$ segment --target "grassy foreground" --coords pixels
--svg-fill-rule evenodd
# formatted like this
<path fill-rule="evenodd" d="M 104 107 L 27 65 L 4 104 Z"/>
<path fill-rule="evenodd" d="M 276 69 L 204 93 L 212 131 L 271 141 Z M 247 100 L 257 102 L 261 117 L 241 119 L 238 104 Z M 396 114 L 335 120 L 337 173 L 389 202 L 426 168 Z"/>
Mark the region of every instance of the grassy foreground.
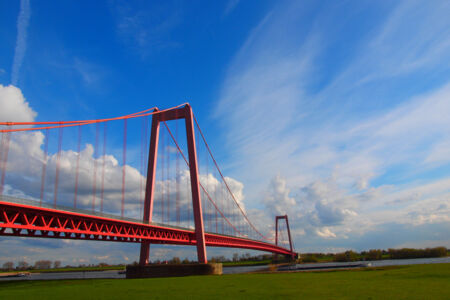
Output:
<path fill-rule="evenodd" d="M 296 273 L 248 274 L 213 276 L 199 276 L 172 278 L 121 280 L 114 279 L 82 280 L 0 282 L 0 299 L 139 299 L 143 298 L 154 299 L 306 299 L 450 299 L 450 264 L 430 264 L 395 267 L 373 268 L 362 270 Z"/>

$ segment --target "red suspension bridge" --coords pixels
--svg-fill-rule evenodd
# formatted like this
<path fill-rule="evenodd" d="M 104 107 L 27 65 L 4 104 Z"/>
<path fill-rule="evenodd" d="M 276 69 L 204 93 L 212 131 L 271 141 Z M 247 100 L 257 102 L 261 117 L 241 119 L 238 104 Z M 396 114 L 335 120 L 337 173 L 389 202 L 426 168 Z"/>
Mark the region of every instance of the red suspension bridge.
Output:
<path fill-rule="evenodd" d="M 0 122 L 1 133 L 0 160 L 0 236 L 10 236 L 90 240 L 141 243 L 140 264 L 148 264 L 150 244 L 171 244 L 196 246 L 199 263 L 207 263 L 206 246 L 242 248 L 264 251 L 295 257 L 287 216 L 276 217 L 275 237 L 263 235 L 248 217 L 242 201 L 242 184 L 223 174 L 188 103 L 165 110 L 153 108 L 129 115 L 107 119 L 54 122 Z M 179 137 L 183 128 L 186 134 Z M 121 157 L 121 164 L 116 157 Z"/>

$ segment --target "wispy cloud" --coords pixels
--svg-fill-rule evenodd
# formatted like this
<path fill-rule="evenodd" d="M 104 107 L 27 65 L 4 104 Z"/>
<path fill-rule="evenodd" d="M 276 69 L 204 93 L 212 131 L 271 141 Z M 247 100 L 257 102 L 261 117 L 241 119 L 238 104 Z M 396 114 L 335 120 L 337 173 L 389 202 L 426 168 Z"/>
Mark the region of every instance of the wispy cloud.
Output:
<path fill-rule="evenodd" d="M 225 138 L 241 181 L 248 183 L 245 188 L 247 203 L 252 208 L 263 196 L 270 211 L 288 211 L 293 216 L 293 222 L 311 237 L 333 239 L 336 245 L 349 241 L 356 235 L 371 232 L 381 225 L 390 223 L 420 225 L 450 221 L 445 215 L 448 211 L 435 211 L 426 207 L 440 207 L 447 199 L 450 189 L 445 183 L 450 173 L 449 160 L 441 148 L 449 143 L 450 87 L 449 69 L 450 47 L 450 21 L 444 17 L 449 5 L 445 1 L 424 7 L 421 3 L 406 1 L 385 10 L 382 16 L 375 17 L 366 31 L 354 37 L 346 31 L 360 21 L 355 15 L 347 15 L 349 28 L 338 22 L 348 10 L 343 6 L 326 8 L 316 15 L 314 24 L 302 23 L 305 15 L 314 14 L 316 10 L 297 5 L 295 0 L 287 6 L 275 6 L 250 34 L 231 64 L 223 84 L 217 107 L 217 115 L 228 133 Z M 343 63 L 335 61 L 336 36 L 350 39 L 347 49 L 351 55 Z M 435 183 L 442 187 L 437 193 L 427 189 L 418 194 L 416 189 Z M 394 201 L 406 198 L 400 210 L 384 201 Z M 358 9 L 367 14 L 374 8 L 361 5 Z M 431 82 L 426 79 L 437 74 L 444 75 Z M 441 175 L 435 175 L 438 166 Z"/>
<path fill-rule="evenodd" d="M 158 4 L 144 5 L 138 8 L 132 7 L 127 3 L 118 1 L 114 3 L 113 12 L 116 18 L 117 30 L 118 34 L 125 43 L 139 53 L 142 58 L 146 58 L 151 54 L 169 48 L 178 47 L 178 42 L 170 38 L 172 32 L 182 21 L 180 9 L 175 9 L 167 4 Z"/>
<path fill-rule="evenodd" d="M 79 58 L 75 58 L 73 64 L 73 69 L 79 74 L 81 78 L 83 83 L 87 86 L 97 86 L 105 76 L 105 72 L 104 68 L 98 65 Z"/>
<path fill-rule="evenodd" d="M 31 15 L 30 0 L 21 0 L 20 6 L 20 10 L 17 22 L 17 37 L 15 50 L 11 76 L 11 82 L 13 85 L 17 85 L 19 79 L 19 75 L 20 69 L 22 65 L 26 50 L 27 46 L 27 29 L 29 24 L 29 20 Z"/>
<path fill-rule="evenodd" d="M 229 0 L 225 8 L 224 15 L 225 16 L 229 15 L 237 6 L 239 4 L 240 0 Z"/>

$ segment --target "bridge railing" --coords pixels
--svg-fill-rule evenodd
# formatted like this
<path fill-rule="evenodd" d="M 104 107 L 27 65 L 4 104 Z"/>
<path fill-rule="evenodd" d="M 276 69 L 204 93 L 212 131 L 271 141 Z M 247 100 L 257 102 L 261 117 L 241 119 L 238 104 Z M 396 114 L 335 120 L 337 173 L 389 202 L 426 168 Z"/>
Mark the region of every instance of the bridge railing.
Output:
<path fill-rule="evenodd" d="M 6 202 L 25 205 L 29 206 L 47 208 L 71 213 L 70 212 L 82 214 L 92 216 L 96 216 L 110 219 L 126 221 L 141 224 L 145 224 L 163 227 L 168 228 L 184 230 L 189 230 L 193 231 L 193 228 L 188 228 L 155 222 L 145 222 L 141 220 L 136 219 L 127 217 L 122 217 L 117 215 L 101 212 L 70 207 L 66 206 L 60 205 L 55 206 L 51 204 L 43 202 L 42 204 L 36 200 L 16 197 L 4 195 L 0 195 L 0 202 Z M 223 236 L 225 237 L 236 238 L 235 236 L 226 234 L 217 234 L 219 233 L 205 231 L 205 233 Z M 257 241 L 248 237 L 238 237 L 242 240 Z"/>

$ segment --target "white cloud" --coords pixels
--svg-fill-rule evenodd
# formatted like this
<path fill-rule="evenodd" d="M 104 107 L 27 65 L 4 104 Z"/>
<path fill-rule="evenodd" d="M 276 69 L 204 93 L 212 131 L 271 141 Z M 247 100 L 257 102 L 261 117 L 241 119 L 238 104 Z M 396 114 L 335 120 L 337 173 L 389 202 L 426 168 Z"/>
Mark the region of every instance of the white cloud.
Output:
<path fill-rule="evenodd" d="M 0 84 L 0 121 L 5 122 L 11 121 L 22 122 L 33 122 L 37 114 L 29 105 L 29 104 L 24 97 L 20 89 L 12 85 L 4 86 Z"/>
<path fill-rule="evenodd" d="M 378 90 L 386 87 L 386 82 L 413 72 L 448 66 L 448 19 L 443 8 L 432 5 L 423 10 L 414 3 L 403 2 L 373 31 L 363 47 L 357 49 L 355 55 L 323 83 L 317 84 L 315 79 L 324 77 L 319 60 L 330 45 L 330 29 L 319 26 L 329 11 L 319 15 L 315 27 L 303 26 L 302 17 L 310 12 L 301 3 L 275 7 L 253 30 L 230 66 L 221 91 L 217 115 L 228 133 L 224 141 L 238 171 L 246 186 L 242 182 L 227 178 L 238 201 L 262 230 L 273 233 L 273 214 L 289 213 L 293 234 L 307 246 L 325 239 L 326 243 L 359 237 L 387 224 L 393 223 L 417 228 L 435 224 L 448 224 L 450 212 L 448 203 L 450 186 L 446 178 L 421 178 L 421 172 L 449 162 L 448 148 L 450 121 L 450 83 L 444 82 L 426 89 L 432 92 L 414 92 L 414 97 L 403 95 L 386 105 L 388 94 L 374 97 Z M 13 135 L 6 193 L 38 198 L 42 167 L 44 134 L 40 132 Z M 128 44 L 139 49 L 167 47 L 171 43 L 162 37 L 180 22 L 178 13 L 164 13 L 149 19 L 147 13 L 118 9 L 118 31 Z M 93 166 L 95 160 L 100 166 L 105 158 L 105 210 L 116 213 L 120 210 L 122 166 L 114 155 L 94 158 L 93 145 L 84 144 L 80 153 L 79 205 L 90 209 L 92 198 Z M 37 116 L 17 88 L 0 86 L 0 120 L 31 121 Z M 75 163 L 78 153 L 64 149 L 60 159 L 60 203 L 72 205 Z M 137 169 L 127 165 L 126 211 L 132 216 L 139 216 L 140 183 L 143 178 Z M 46 198 L 51 200 L 57 156 L 51 152 L 47 161 Z M 91 67 L 82 61 L 75 61 L 75 66 L 86 84 L 98 81 Z M 202 174 L 201 179 L 210 194 L 220 193 L 223 188 L 212 174 Z M 156 201 L 169 194 L 165 187 L 169 186 L 173 200 L 177 182 L 157 180 Z M 348 109 L 377 101 L 382 103 L 371 112 Z M 187 191 L 181 197 L 182 212 L 191 204 Z M 188 183 L 188 174 L 184 171 L 180 175 L 182 187 Z M 407 171 L 390 173 L 400 165 L 409 167 Z M 399 182 L 392 183 L 380 177 L 390 175 Z M 16 49 L 18 60 L 25 52 L 24 43 L 20 51 Z M 255 209 L 262 201 L 270 210 Z M 155 206 L 155 220 L 160 216 L 160 208 Z M 159 257 L 167 256 L 167 251 L 160 251 Z M 327 249 L 341 246 L 327 244 Z M 22 37 L 26 36 L 26 22 L 23 31 Z M 172 17 L 161 20 L 166 14 Z"/>
<path fill-rule="evenodd" d="M 438 1 L 430 5 L 424 5 L 419 1 L 402 1 L 391 13 L 381 29 L 378 35 L 369 45 L 373 50 L 379 51 L 378 55 L 385 56 L 385 61 L 386 59 L 394 64 L 384 64 L 380 68 L 385 68 L 388 74 L 394 74 L 410 72 L 414 69 L 425 67 L 430 68 L 442 62 L 442 57 L 448 56 L 448 52 L 450 49 L 450 39 L 448 27 L 449 23 L 446 17 L 449 7 L 448 1 Z"/>
<path fill-rule="evenodd" d="M 450 158 L 450 135 L 443 140 L 433 145 L 428 155 L 425 159 L 425 163 L 438 164 L 446 163 L 449 162 Z"/>
<path fill-rule="evenodd" d="M 316 234 L 321 237 L 324 238 L 335 238 L 336 236 L 328 227 L 324 227 L 322 228 L 317 228 L 316 230 Z"/>
<path fill-rule="evenodd" d="M 321 59 L 334 44 L 330 34 L 340 37 L 339 26 L 333 28 L 325 26 L 343 18 L 339 10 L 321 12 L 317 18 L 317 26 L 307 27 L 301 25 L 302 14 L 308 14 L 308 8 L 299 8 L 295 2 L 284 6 L 275 6 L 252 31 L 232 62 L 223 83 L 216 114 L 224 128 L 227 151 L 234 158 L 233 165 L 246 185 L 247 207 L 257 207 L 262 193 L 269 214 L 287 212 L 292 218 L 292 227 L 302 227 L 308 237 L 335 237 L 341 242 L 371 231 L 384 224 L 424 225 L 449 222 L 445 215 L 447 205 L 439 213 L 426 207 L 441 207 L 449 190 L 442 176 L 438 178 L 429 177 L 426 173 L 437 166 L 445 166 L 450 162 L 446 150 L 449 139 L 450 119 L 450 82 L 444 76 L 435 84 L 419 90 L 403 89 L 404 83 L 426 77 L 448 69 L 448 59 L 443 63 L 442 57 L 448 57 L 450 44 L 448 30 L 450 23 L 441 4 L 426 6 L 406 1 L 387 13 L 386 19 L 373 25 L 376 30 L 366 32 L 367 36 L 357 37 L 358 42 L 363 41 L 349 60 L 328 77 L 323 73 Z M 377 98 L 380 89 L 385 89 L 394 86 Z M 318 79 L 326 78 L 326 84 L 314 82 Z M 266 187 L 267 178 L 274 178 Z M 392 81 L 400 77 L 403 82 Z M 397 89 L 404 91 L 399 97 Z M 409 24 L 413 24 L 414 30 L 410 30 Z M 310 243 L 319 243 L 315 238 Z M 390 101 L 392 93 L 396 98 Z"/>
<path fill-rule="evenodd" d="M 292 208 L 292 207 L 296 205 L 295 199 L 289 196 L 290 192 L 286 185 L 286 180 L 278 175 L 272 179 L 265 197 L 264 202 L 267 208 L 271 214 L 282 215 L 287 214 Z"/>
<path fill-rule="evenodd" d="M 352 216 L 356 216 L 357 214 L 356 212 L 350 209 L 347 209 L 334 206 L 331 205 L 325 201 L 318 201 L 315 205 L 316 210 L 318 219 L 319 219 L 321 224 L 328 225 L 337 225 L 342 223 L 347 217 Z"/>
<path fill-rule="evenodd" d="M 62 150 L 59 157 L 54 151 L 56 142 L 50 133 L 50 149 L 46 159 L 43 151 L 45 139 L 44 132 L 38 131 L 13 133 L 9 146 L 9 153 L 6 168 L 7 179 L 4 193 L 8 195 L 39 200 L 43 168 L 45 163 L 44 202 L 52 203 L 54 198 L 54 189 L 57 165 L 59 165 L 58 199 L 57 205 L 73 206 L 77 164 L 79 158 L 77 202 L 77 207 L 90 210 L 92 206 L 93 199 L 94 181 L 96 184 L 95 210 L 99 211 L 102 172 L 104 176 L 104 211 L 118 215 L 120 214 L 122 194 L 122 166 L 114 155 L 96 156 L 93 145 L 88 143 L 81 145 L 80 154 L 73 150 Z M 154 221 L 162 222 L 161 209 L 162 198 L 171 199 L 173 208 L 178 188 L 181 187 L 178 199 L 182 218 L 180 226 L 193 227 L 192 216 L 187 216 L 188 211 L 192 212 L 192 205 L 190 189 L 186 188 L 190 183 L 190 174 L 186 168 L 182 168 L 178 174 L 179 180 L 178 185 L 174 176 L 166 180 L 157 179 L 155 185 Z M 6 87 L 0 86 L 0 106 L 2 115 L 0 119 L 7 120 L 33 121 L 36 115 L 18 88 L 11 86 Z M 126 165 L 125 208 L 126 216 L 141 219 L 141 202 L 144 192 L 146 179 L 134 166 Z M 210 173 L 200 175 L 200 180 L 221 210 L 230 220 L 236 215 L 240 214 L 235 204 L 226 206 L 223 201 L 218 201 L 217 197 L 227 194 L 225 186 Z M 232 178 L 226 177 L 227 182 L 241 208 L 245 211 L 243 184 Z M 205 220 L 210 215 L 215 213 L 208 201 L 206 195 L 202 193 L 203 203 L 207 206 L 203 208 Z M 165 222 L 169 222 L 173 224 L 178 221 L 174 212 L 168 215 L 166 210 Z M 70 141 L 70 131 L 66 131 L 63 141 Z M 97 165 L 96 179 L 94 180 L 94 165 Z M 228 201 L 233 202 L 232 198 L 228 197 Z"/>

